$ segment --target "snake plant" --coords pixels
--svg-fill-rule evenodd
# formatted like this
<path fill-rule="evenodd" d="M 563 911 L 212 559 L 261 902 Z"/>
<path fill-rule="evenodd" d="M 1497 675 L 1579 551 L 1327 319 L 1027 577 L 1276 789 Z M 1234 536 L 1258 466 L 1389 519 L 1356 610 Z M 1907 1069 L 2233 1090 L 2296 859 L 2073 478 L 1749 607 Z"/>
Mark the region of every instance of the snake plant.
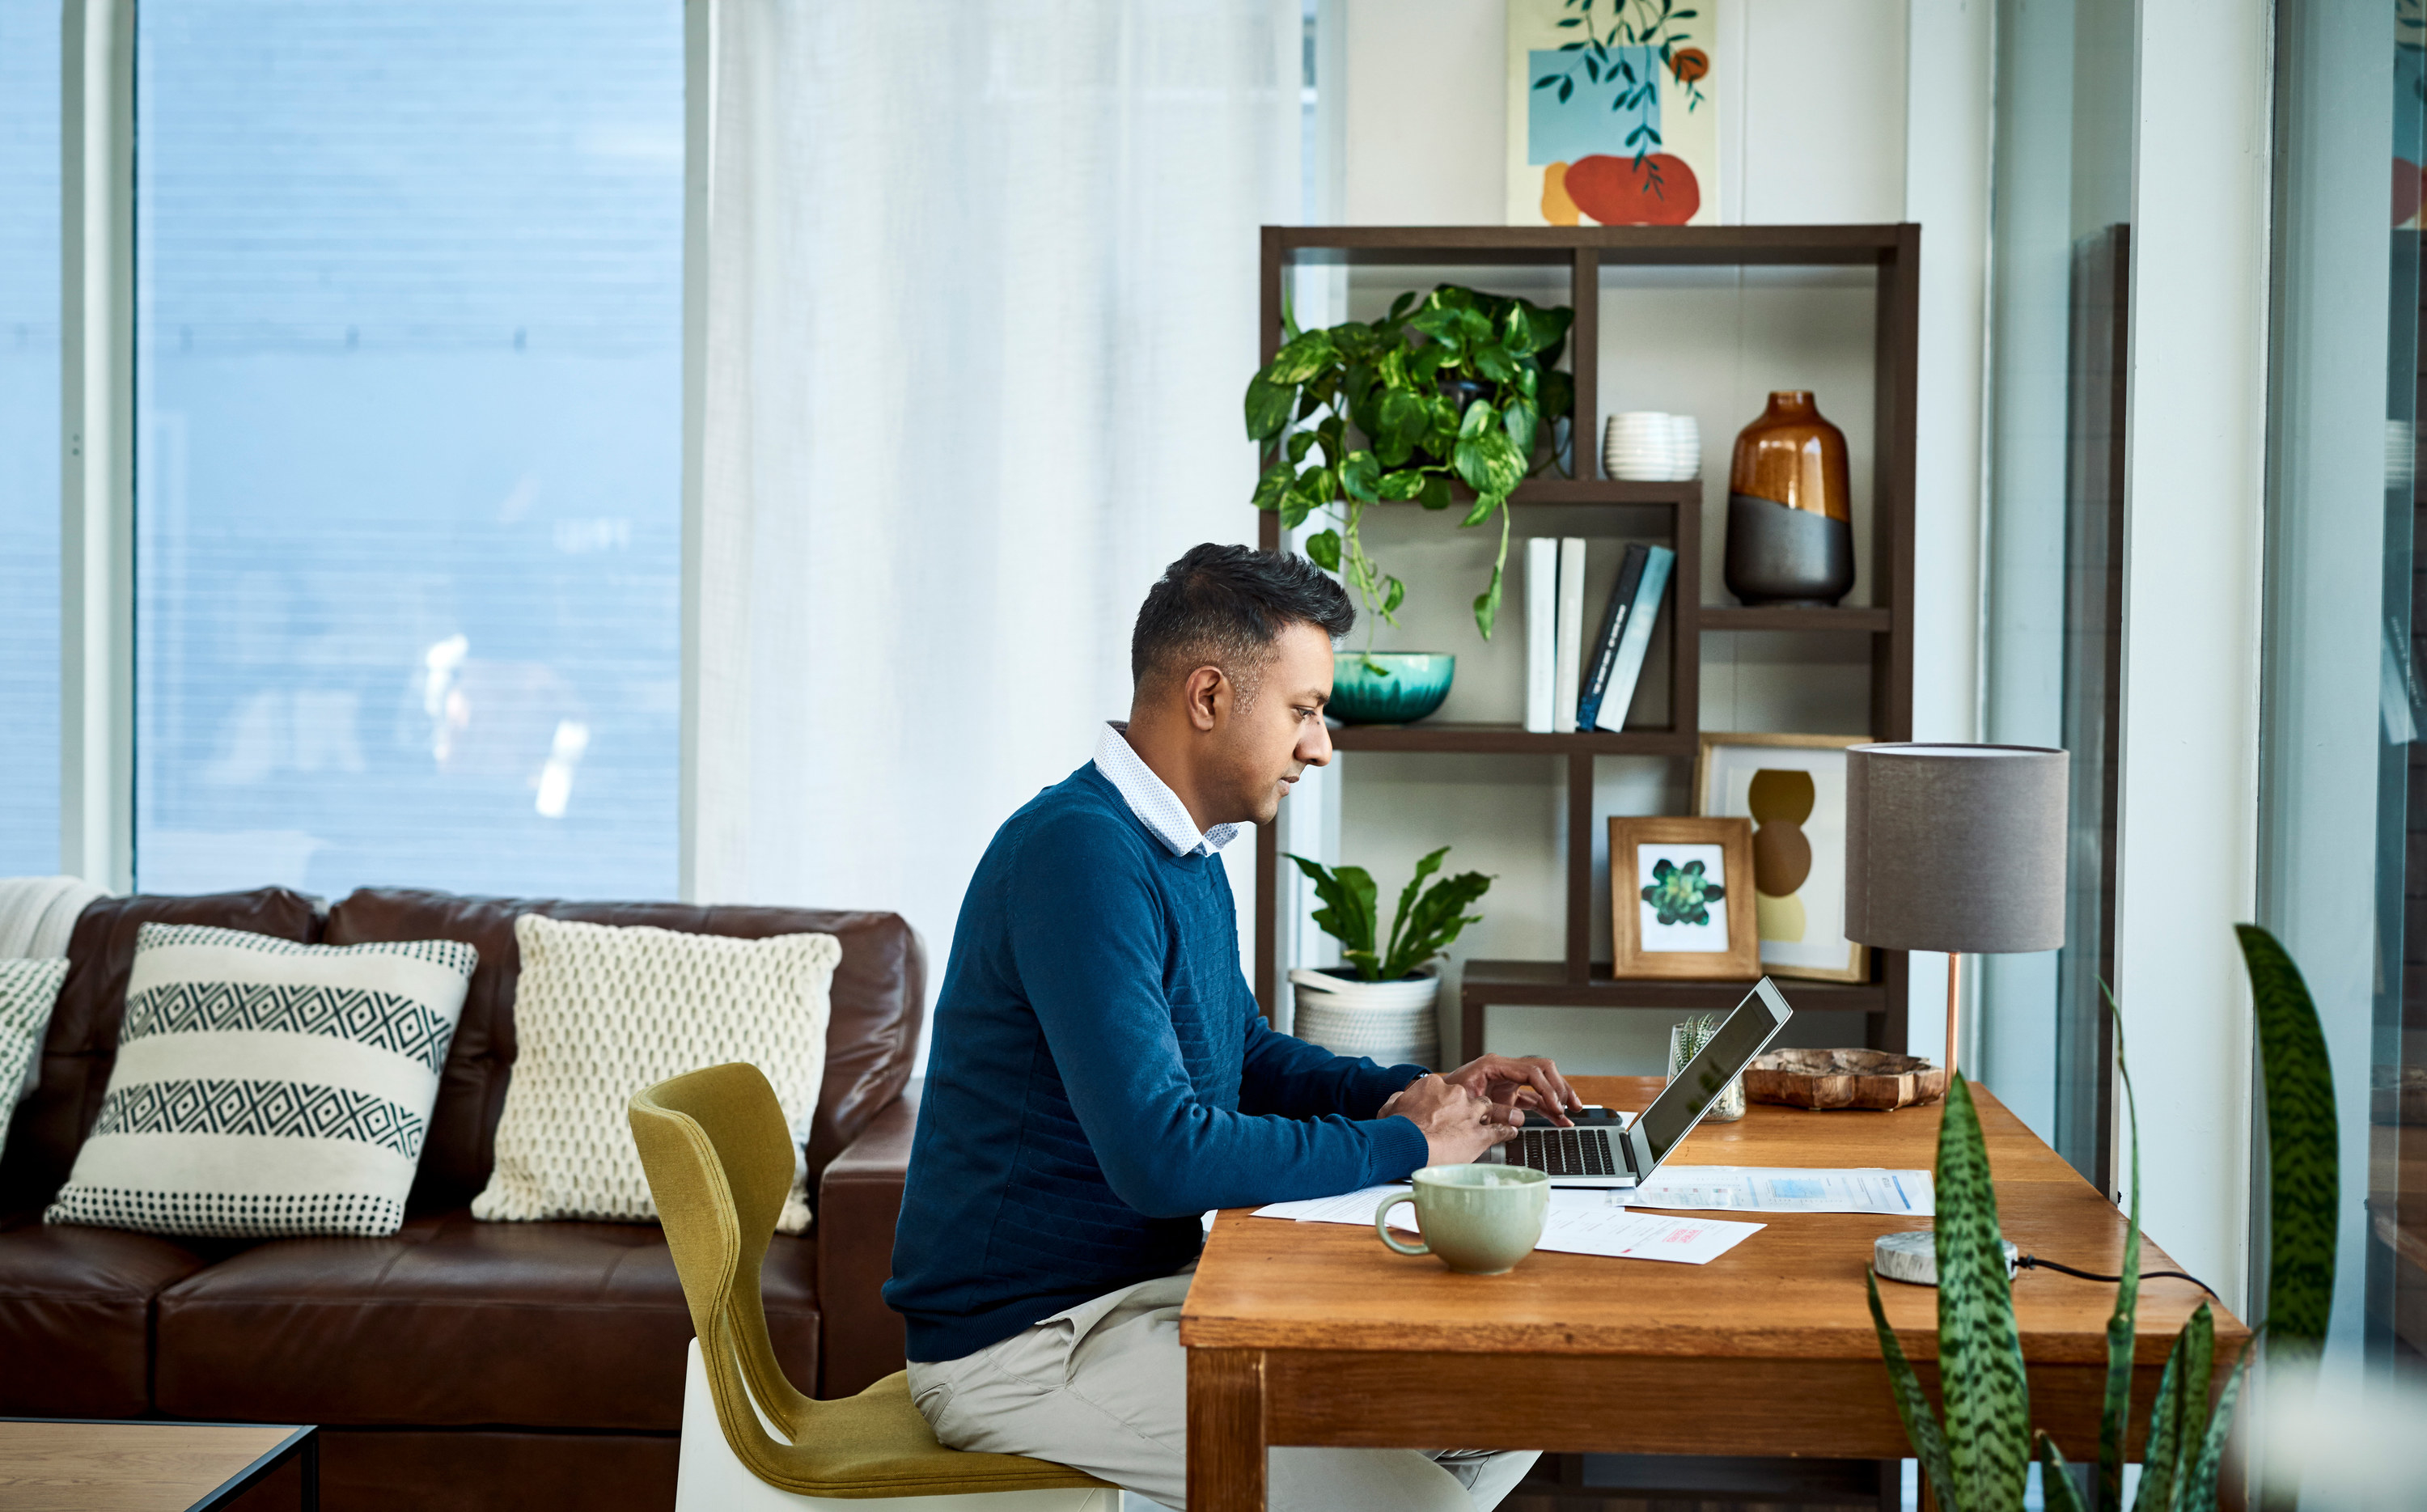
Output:
<path fill-rule="evenodd" d="M 1938 1354 L 1944 1421 L 1934 1411 L 1882 1310 L 1875 1274 L 1867 1279 L 1869 1305 L 1898 1412 L 1939 1505 L 1950 1512 L 2021 1512 L 2028 1461 L 2035 1452 L 2042 1465 L 2044 1500 L 2051 1512 L 2124 1512 L 2123 1477 L 2139 1283 L 2140 1210 L 2137 1119 L 2118 1015 L 2115 1044 L 2131 1131 L 2129 1207 L 2121 1278 L 2110 1322 L 2097 1472 L 2091 1500 L 2084 1502 L 2053 1439 L 2030 1428 L 2029 1399 L 1984 1142 L 1972 1096 L 1960 1077 L 1948 1088 L 1937 1153 Z M 2266 1331 L 2271 1358 L 2314 1358 L 2331 1305 L 2335 1251 L 2336 1135 L 2330 1069 L 2314 1005 L 2294 963 L 2267 931 L 2244 924 L 2238 931 L 2252 985 L 2268 1117 L 2272 1197 Z M 2129 1512 L 2211 1512 L 2217 1504 L 2220 1465 L 2251 1351 L 2245 1349 L 2211 1406 L 2208 1389 L 2214 1363 L 2214 1316 L 2204 1303 L 2176 1338 L 2152 1404 L 2140 1483 Z"/>

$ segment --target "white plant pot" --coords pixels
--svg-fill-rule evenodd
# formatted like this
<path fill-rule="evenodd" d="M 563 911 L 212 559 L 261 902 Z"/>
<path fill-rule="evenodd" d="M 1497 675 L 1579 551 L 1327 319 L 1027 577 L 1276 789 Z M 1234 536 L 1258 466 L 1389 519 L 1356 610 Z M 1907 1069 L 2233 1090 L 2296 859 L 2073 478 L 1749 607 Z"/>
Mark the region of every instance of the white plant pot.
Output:
<path fill-rule="evenodd" d="M 1369 983 L 1301 967 L 1288 973 L 1295 989 L 1295 1036 L 1342 1055 L 1369 1057 L 1380 1065 L 1414 1064 L 1431 1067 L 1439 1065 L 1439 1032 L 1435 1010 L 1440 984 L 1437 968 L 1427 967 L 1412 977 L 1390 982 Z"/>

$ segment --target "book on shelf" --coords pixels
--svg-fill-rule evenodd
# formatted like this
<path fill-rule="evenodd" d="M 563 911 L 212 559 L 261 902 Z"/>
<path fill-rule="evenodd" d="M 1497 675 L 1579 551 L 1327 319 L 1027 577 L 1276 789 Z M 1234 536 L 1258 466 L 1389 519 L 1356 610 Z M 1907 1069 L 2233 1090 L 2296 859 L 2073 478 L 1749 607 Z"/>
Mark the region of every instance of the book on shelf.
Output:
<path fill-rule="evenodd" d="M 1557 613 L 1556 653 L 1554 729 L 1570 728 L 1561 716 L 1571 709 L 1583 686 L 1586 554 L 1587 540 L 1573 537 L 1559 540 L 1557 561 Z"/>
<path fill-rule="evenodd" d="M 1637 543 L 1629 545 L 1604 615 L 1594 665 L 1578 703 L 1578 728 L 1621 732 L 1638 683 L 1649 642 L 1674 561 L 1672 549 Z"/>
<path fill-rule="evenodd" d="M 1526 689 L 1524 729 L 1531 733 L 1551 733 L 1554 729 L 1558 700 L 1555 668 L 1557 598 L 1557 540 L 1536 537 L 1525 542 Z"/>

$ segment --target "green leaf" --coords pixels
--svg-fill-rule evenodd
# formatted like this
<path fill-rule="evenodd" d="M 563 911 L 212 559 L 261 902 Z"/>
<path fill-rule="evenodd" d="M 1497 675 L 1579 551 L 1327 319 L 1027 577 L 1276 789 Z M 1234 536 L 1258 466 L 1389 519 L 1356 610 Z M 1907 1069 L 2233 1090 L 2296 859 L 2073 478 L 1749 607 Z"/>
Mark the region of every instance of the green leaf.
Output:
<path fill-rule="evenodd" d="M 1402 891 L 1394 917 L 1387 948 L 1388 953 L 1395 960 L 1409 916 L 1418 898 L 1424 879 L 1439 870 L 1450 848 L 1444 845 L 1420 859 L 1408 885 Z"/>
<path fill-rule="evenodd" d="M 1452 501 L 1450 481 L 1446 475 L 1438 472 L 1427 474 L 1417 498 L 1426 510 L 1440 511 L 1448 508 Z"/>
<path fill-rule="evenodd" d="M 2255 1341 L 2241 1351 L 2218 1397 L 2187 1474 L 2175 1505 L 2203 1512 L 2216 1505 L 2221 1464 L 2232 1424 L 2239 1394 L 2255 1348 Z M 2201 1314 L 2207 1313 L 2207 1304 L 2202 1304 Z M 2201 1381 L 2201 1391 L 2205 1396 L 2206 1381 Z"/>
<path fill-rule="evenodd" d="M 1472 439 L 1483 434 L 1496 417 L 1493 408 L 1488 400 L 1476 399 L 1466 408 L 1459 424 L 1458 433 L 1461 439 Z"/>
<path fill-rule="evenodd" d="M 1249 380 L 1245 398 L 1245 421 L 1249 439 L 1265 443 L 1277 436 L 1289 422 L 1297 393 L 1294 385 L 1277 382 L 1261 374 Z"/>
<path fill-rule="evenodd" d="M 2037 1437 L 2036 1445 L 2043 1471 L 2043 1503 L 2051 1512 L 2087 1512 L 2061 1452 L 2051 1438 L 2042 1432 Z"/>
<path fill-rule="evenodd" d="M 1480 916 L 1463 912 L 1488 890 L 1492 879 L 1484 873 L 1467 872 L 1440 881 L 1409 910 L 1403 898 L 1402 916 L 1404 930 L 1394 925 L 1389 957 L 1384 967 L 1387 979 L 1404 977 L 1449 949 L 1466 925 L 1480 921 Z"/>
<path fill-rule="evenodd" d="M 2121 1013 L 2109 991 L 2106 1003 L 2115 1037 L 2115 1056 L 2125 1093 L 2129 1127 L 2129 1201 L 2127 1224 L 2117 1297 L 2107 1329 L 2108 1365 L 2099 1446 L 2097 1503 L 2102 1512 L 2120 1512 L 2122 1505 L 2122 1475 L 2128 1423 L 2140 1266 L 2140 1211 L 2137 1110 L 2128 1069 Z"/>
<path fill-rule="evenodd" d="M 1279 461 L 1265 469 L 1260 476 L 1250 501 L 1260 510 L 1270 511 L 1280 508 L 1295 480 L 1295 470 L 1291 461 Z"/>
<path fill-rule="evenodd" d="M 1374 502 L 1378 496 L 1378 486 L 1381 474 L 1380 465 L 1371 451 L 1358 450 L 1349 453 L 1340 471 L 1343 491 L 1351 498 L 1362 503 Z"/>
<path fill-rule="evenodd" d="M 1539 413 L 1533 401 L 1521 398 L 1509 404 L 1502 413 L 1503 428 L 1520 459 L 1529 459 L 1534 451 L 1537 439 Z"/>
<path fill-rule="evenodd" d="M 1969 1512 L 1955 1497 L 1954 1480 L 1945 1439 L 1938 1421 L 1894 1331 L 1886 1320 L 1878 1287 L 1876 1272 L 1866 1271 L 1868 1303 L 1899 1417 L 1939 1507 L 1947 1512 Z"/>
<path fill-rule="evenodd" d="M 1384 449 L 1395 453 L 1397 460 L 1403 461 L 1430 426 L 1429 406 L 1416 394 L 1407 390 L 1393 390 L 1384 394 L 1376 408 L 1380 431 L 1375 438 Z"/>
<path fill-rule="evenodd" d="M 1383 323 L 1387 325 L 1396 324 L 1404 316 L 1407 310 L 1418 301 L 1419 297 L 1414 291 L 1408 291 L 1397 297 L 1392 304 Z"/>
<path fill-rule="evenodd" d="M 1510 351 L 1521 354 L 1530 354 L 1535 349 L 1527 304 L 1523 300 L 1513 300 L 1499 316 L 1502 340 Z"/>
<path fill-rule="evenodd" d="M 1473 610 L 1479 631 L 1486 641 L 1490 639 L 1503 595 L 1504 564 L 1495 562 L 1487 590 L 1474 600 Z"/>
<path fill-rule="evenodd" d="M 1460 523 L 1460 528 L 1471 528 L 1483 522 L 1499 507 L 1502 501 L 1490 496 L 1480 496 Z"/>
<path fill-rule="evenodd" d="M 1419 498 L 1425 485 L 1425 474 L 1420 469 L 1409 468 L 1385 473 L 1379 480 L 1378 493 L 1382 499 L 1402 501 Z"/>
<path fill-rule="evenodd" d="M 1311 509 L 1328 504 L 1336 496 L 1336 481 L 1330 468 L 1318 466 L 1307 468 L 1299 474 L 1290 490 L 1290 496 Z"/>
<path fill-rule="evenodd" d="M 1265 381 L 1278 384 L 1295 385 L 1305 382 L 1340 361 L 1330 332 L 1318 330 L 1302 333 L 1283 346 L 1262 376 Z"/>
<path fill-rule="evenodd" d="M 2269 1159 L 2270 1240 L 2266 1326 L 2272 1337 L 2268 1346 L 2270 1359 L 2314 1358 L 2323 1346 L 2332 1303 L 2337 1252 L 2336 1206 L 2340 1199 L 2337 1139 L 2331 1066 L 2316 1009 L 2297 967 L 2272 935 L 2256 925 L 2236 926 L 2251 984 L 2264 1087 Z"/>
<path fill-rule="evenodd" d="M 1376 890 L 1370 874 L 1359 868 L 1343 866 L 1335 871 L 1307 858 L 1291 854 L 1287 856 L 1309 878 L 1324 906 L 1312 914 L 1313 922 L 1344 946 L 1344 954 L 1358 961 L 1366 979 L 1375 980 L 1373 946 L 1376 914 Z"/>
<path fill-rule="evenodd" d="M 1495 343 L 1487 342 L 1472 347 L 1469 355 L 1470 361 L 1481 375 L 1496 382 L 1505 383 L 1512 382 L 1517 374 L 1516 362 L 1507 350 Z"/>
<path fill-rule="evenodd" d="M 1328 529 L 1307 538 L 1305 545 L 1305 555 L 1317 565 L 1328 571 L 1338 571 L 1340 567 L 1341 538 L 1335 530 Z"/>
<path fill-rule="evenodd" d="M 2028 1388 L 2013 1312 L 1992 1176 L 1975 1104 L 1963 1080 L 1952 1078 L 1945 1101 L 1936 1164 L 1935 1259 L 1937 1267 L 1941 1390 L 1956 1505 L 1972 1512 L 2012 1512 L 2022 1506 L 2030 1445 Z"/>
<path fill-rule="evenodd" d="M 1473 437 L 1459 439 L 1453 451 L 1452 463 L 1458 476 L 1480 496 L 1495 501 L 1514 491 L 1523 479 L 1526 462 L 1503 430 L 1491 429 Z"/>
<path fill-rule="evenodd" d="M 1405 584 L 1394 577 L 1386 577 L 1384 596 L 1379 610 L 1386 618 L 1390 618 L 1405 599 Z"/>
<path fill-rule="evenodd" d="M 1293 465 L 1303 464 L 1307 454 L 1319 438 L 1312 431 L 1301 431 L 1291 434 L 1286 444 L 1286 455 Z"/>
<path fill-rule="evenodd" d="M 1551 419 L 1570 417 L 1573 409 L 1573 377 L 1564 370 L 1553 368 L 1543 371 L 1538 402 L 1544 418 Z"/>

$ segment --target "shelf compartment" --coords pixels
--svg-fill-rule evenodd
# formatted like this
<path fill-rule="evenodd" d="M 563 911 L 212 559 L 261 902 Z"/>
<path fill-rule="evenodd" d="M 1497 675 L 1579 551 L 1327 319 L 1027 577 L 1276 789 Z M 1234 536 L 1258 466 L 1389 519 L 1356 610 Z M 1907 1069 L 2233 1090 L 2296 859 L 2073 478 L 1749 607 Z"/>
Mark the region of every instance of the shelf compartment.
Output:
<path fill-rule="evenodd" d="M 1588 983 L 1572 983 L 1561 962 L 1475 959 L 1465 964 L 1461 995 L 1469 1008 L 1491 1004 L 1615 1009 L 1721 1011 L 1735 1007 L 1752 987 L 1751 980 L 1702 982 L 1669 979 L 1612 979 L 1608 963 L 1594 962 Z M 1887 1012 L 1888 995 L 1884 983 L 1846 984 L 1776 978 L 1772 979 L 1798 1012 L 1849 1011 L 1877 1015 Z"/>
<path fill-rule="evenodd" d="M 1752 607 L 1704 605 L 1699 610 L 1699 626 L 1702 630 L 1755 630 L 1799 632 L 1825 631 L 1881 634 L 1893 632 L 1894 611 L 1884 608 Z"/>
<path fill-rule="evenodd" d="M 1334 748 L 1342 751 L 1565 756 L 1573 755 L 1691 756 L 1699 744 L 1694 734 L 1664 730 L 1609 731 L 1529 732 L 1518 724 L 1426 722 L 1411 725 L 1341 725 L 1329 730 Z"/>

